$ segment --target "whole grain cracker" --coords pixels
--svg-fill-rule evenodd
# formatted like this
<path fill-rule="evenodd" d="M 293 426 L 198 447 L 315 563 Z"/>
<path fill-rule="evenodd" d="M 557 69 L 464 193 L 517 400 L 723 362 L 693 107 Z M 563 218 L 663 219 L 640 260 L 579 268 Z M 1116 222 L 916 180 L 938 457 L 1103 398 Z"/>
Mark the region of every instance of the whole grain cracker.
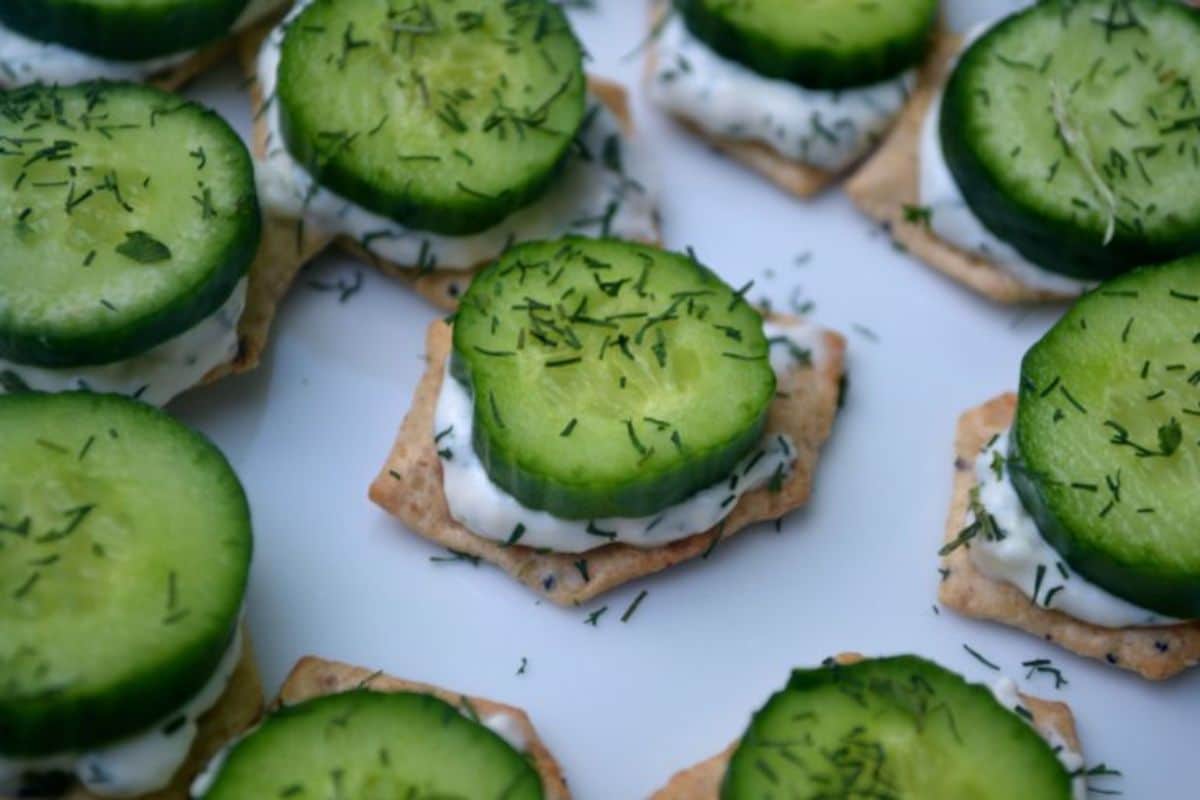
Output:
<path fill-rule="evenodd" d="M 615 587 L 689 559 L 708 554 L 719 543 L 755 523 L 779 518 L 807 502 L 820 447 L 829 435 L 838 406 L 846 341 L 837 333 L 824 332 L 825 358 L 815 366 L 798 365 L 780 379 L 777 396 L 770 406 L 767 429 L 790 435 L 796 450 L 796 468 L 776 493 L 765 487 L 743 494 L 727 518 L 713 529 L 656 548 L 641 548 L 615 543 L 580 554 L 549 553 L 518 545 L 510 546 L 472 534 L 451 516 L 442 488 L 442 469 L 433 435 L 435 410 L 452 342 L 452 327 L 439 319 L 428 326 L 426 344 L 426 368 L 388 458 L 370 488 L 369 498 L 404 522 L 411 531 L 453 551 L 485 559 L 550 600 L 564 606 L 579 605 Z"/>
<path fill-rule="evenodd" d="M 353 238 L 312 231 L 314 241 L 324 241 L 319 247 L 298 262 L 305 252 L 296 252 L 289 260 L 290 275 L 294 276 L 303 264 L 315 256 L 328 244 L 335 243 L 340 249 L 373 266 L 388 276 L 404 282 L 434 306 L 452 312 L 476 273 L 492 261 L 488 259 L 467 268 L 435 267 L 431 269 L 391 262 L 369 251 Z M 264 97 L 256 79 L 258 53 L 271 28 L 249 31 L 238 40 L 237 53 L 244 76 L 251 82 L 250 91 L 254 116 L 252 136 L 253 150 L 257 158 L 264 159 L 268 148 L 269 133 L 263 109 Z M 588 76 L 588 90 L 613 112 L 626 136 L 632 136 L 634 129 L 626 91 L 621 85 L 595 76 Z M 283 228 L 295 228 L 298 223 L 294 220 L 278 218 Z M 645 244 L 659 244 L 658 238 Z"/>
<path fill-rule="evenodd" d="M 515 720 L 528 746 L 527 752 L 542 781 L 545 800 L 569 800 L 570 794 L 560 767 L 523 710 L 486 699 L 467 696 L 431 685 L 403 680 L 344 663 L 308 656 L 297 662 L 283 684 L 272 708 L 299 703 L 312 698 L 363 688 L 381 692 L 408 692 L 432 695 L 481 719 L 493 714 L 503 713 Z"/>
<path fill-rule="evenodd" d="M 919 207 L 920 140 L 923 123 L 930 104 L 938 97 L 962 44 L 962 37 L 940 31 L 931 58 L 921 69 L 916 89 L 896 124 L 881 145 L 845 183 L 845 192 L 865 214 L 884 225 L 896 242 L 920 260 L 978 293 L 1000 303 L 1051 302 L 1072 299 L 1075 295 L 1030 288 L 993 263 L 953 246 L 934 235 L 925 220 L 913 218 L 911 209 Z"/>
<path fill-rule="evenodd" d="M 741 741 L 736 739 L 732 744 L 719 754 L 682 771 L 673 776 L 667 785 L 651 796 L 651 800 L 717 800 L 730 760 Z M 1019 693 L 1023 705 L 1031 712 L 1033 725 L 1047 739 L 1050 733 L 1056 733 L 1076 752 L 1082 752 L 1073 715 L 1068 705 L 1060 702 L 1049 701 Z M 858 653 L 844 653 L 834 657 L 837 663 L 845 665 L 856 663 L 864 659 Z"/>
<path fill-rule="evenodd" d="M 1015 586 L 989 578 L 975 568 L 965 547 L 958 547 L 941 559 L 943 576 L 938 593 L 940 603 L 965 615 L 994 621 L 1024 630 L 1082 656 L 1102 660 L 1154 680 L 1166 679 L 1200 662 L 1200 622 L 1169 626 L 1129 628 L 1105 628 L 1078 620 L 1063 613 L 1038 606 Z M 954 486 L 945 535 L 945 542 L 953 540 L 966 523 L 970 491 L 976 484 L 974 466 L 976 458 L 987 442 L 1010 427 L 1016 411 L 1017 397 L 1009 392 L 964 413 L 958 422 L 955 444 L 955 469 Z"/>
<path fill-rule="evenodd" d="M 243 629 L 243 644 L 241 656 L 225 692 L 215 706 L 199 719 L 198 733 L 187 759 L 166 788 L 152 793 L 136 796 L 135 800 L 189 800 L 191 783 L 213 757 L 228 743 L 248 729 L 260 719 L 264 707 L 263 690 L 255 663 L 253 650 L 249 637 Z M 75 784 L 60 800 L 102 800 L 104 799 Z"/>

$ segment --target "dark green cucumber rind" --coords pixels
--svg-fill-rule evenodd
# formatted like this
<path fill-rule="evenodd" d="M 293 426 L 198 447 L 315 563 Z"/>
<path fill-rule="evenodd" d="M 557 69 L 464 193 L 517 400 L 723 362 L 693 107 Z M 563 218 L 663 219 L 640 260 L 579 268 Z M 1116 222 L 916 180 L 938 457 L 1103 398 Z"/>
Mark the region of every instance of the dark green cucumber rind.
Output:
<path fill-rule="evenodd" d="M 225 303 L 239 282 L 245 277 L 256 254 L 261 236 L 261 218 L 256 191 L 252 158 L 239 136 L 218 113 L 151 87 L 120 83 L 94 82 L 64 88 L 31 86 L 0 94 L 0 112 L 9 122 L 0 121 L 0 132 L 12 124 L 14 137 L 28 112 L 37 113 L 37 102 L 61 103 L 62 97 L 118 93 L 125 96 L 144 95 L 147 115 L 162 119 L 175 114 L 185 114 L 210 132 L 212 142 L 221 148 L 220 156 L 243 188 L 232 209 L 233 227 L 222 228 L 226 235 L 224 243 L 206 242 L 207 251 L 203 256 L 211 265 L 206 276 L 190 287 L 180 287 L 173 299 L 138 316 L 123 311 L 119 322 L 105 322 L 101 329 L 81 323 L 70 329 L 15 322 L 10 314 L 0 313 L 0 357 L 14 362 L 52 368 L 106 364 L 136 356 L 188 330 L 217 311 Z M 70 270 L 84 269 L 79 263 L 60 266 Z M 15 258 L 21 254 L 12 252 L 0 257 Z M 46 120 L 42 120 L 38 128 L 46 131 Z M 122 135 L 116 130 L 108 139 Z"/>
<path fill-rule="evenodd" d="M 570 237 L 556 242 L 527 243 L 513 248 L 475 279 L 463 299 L 455 323 L 450 373 L 474 396 L 473 446 L 490 479 L 528 508 L 546 511 L 564 519 L 638 518 L 652 515 L 728 477 L 734 466 L 761 440 L 775 388 L 775 376 L 765 355 L 759 360 L 739 362 L 721 357 L 723 349 L 765 354 L 768 347 L 759 314 L 708 269 L 691 258 L 631 243 Z M 620 418 L 607 418 L 608 426 L 598 432 L 590 430 L 589 420 L 563 437 L 573 413 L 563 407 L 546 408 L 533 442 L 513 431 L 512 418 L 505 422 L 504 408 L 523 408 L 538 400 L 507 385 L 508 376 L 489 377 L 494 357 L 479 350 L 511 346 L 511 342 L 494 343 L 490 321 L 494 315 L 503 318 L 529 297 L 553 302 L 570 277 L 550 289 L 541 283 L 560 268 L 590 281 L 585 259 L 613 264 L 607 279 L 625 281 L 623 313 L 639 308 L 651 314 L 665 313 L 672 304 L 679 319 L 664 324 L 665 362 L 674 365 L 669 352 L 678 345 L 679 326 L 690 325 L 692 305 L 655 296 L 656 278 L 645 281 L 646 302 L 631 298 L 645 256 L 652 259 L 651 276 L 672 269 L 667 280 L 686 280 L 689 288 L 712 294 L 703 298 L 714 310 L 702 325 L 715 325 L 719 322 L 742 329 L 742 341 L 711 341 L 712 370 L 745 368 L 738 376 L 740 396 L 725 384 L 714 390 L 729 398 L 720 411 L 729 419 L 722 437 L 701 429 L 702 421 L 671 421 L 683 444 L 674 448 L 662 434 L 656 440 L 639 413 L 629 413 L 640 442 L 652 455 L 638 454 Z M 582 363 L 566 369 L 603 371 L 595 352 L 607 352 L 599 335 L 628 335 L 631 362 L 640 360 L 653 370 L 653 336 L 636 337 L 644 319 L 634 319 L 610 329 L 572 319 L 580 314 L 563 312 L 556 322 L 584 338 L 582 348 L 547 351 L 547 359 L 581 355 Z M 503 294 L 506 277 L 524 263 L 546 266 L 526 271 L 511 296 Z M 599 449 L 615 441 L 618 457 Z M 532 352 L 540 346 L 531 335 L 525 345 Z M 588 372 L 573 375 L 582 388 Z M 585 294 L 582 290 L 569 298 L 573 305 Z M 609 358 L 623 358 L 612 345 Z M 492 409 L 492 393 L 502 398 Z"/>
<path fill-rule="evenodd" d="M 140 61 L 187 51 L 229 35 L 234 24 L 249 0 L 160 0 L 156 3 L 133 0 L 5 0 L 0 5 L 0 24 L 33 39 L 60 44 L 88 54 L 119 61 Z"/>
<path fill-rule="evenodd" d="M 375 87 L 354 85 L 331 63 L 344 56 L 352 66 L 356 59 L 371 58 L 374 70 L 396 70 L 389 81 L 411 82 L 410 72 L 424 75 L 408 62 L 398 71 L 390 51 L 353 24 L 351 4 L 316 0 L 295 20 L 283 42 L 276 94 L 281 132 L 289 153 L 311 173 L 320 185 L 367 209 L 410 228 L 454 236 L 482 232 L 542 196 L 559 173 L 585 115 L 587 86 L 582 64 L 583 51 L 560 7 L 544 0 L 503 4 L 504 13 L 515 20 L 511 58 L 523 57 L 522 47 L 557 53 L 544 58 L 554 64 L 553 83 L 509 100 L 523 123 L 496 122 L 507 114 L 480 113 L 474 104 L 492 101 L 494 88 L 480 80 L 469 88 L 471 98 L 438 106 L 438 100 L 426 101 L 424 115 L 437 117 L 445 125 L 436 153 L 412 153 L 406 136 L 390 131 L 393 111 L 380 100 L 372 100 L 380 114 L 351 131 L 329 106 L 311 101 L 314 80 L 329 80 L 337 91 L 367 91 Z M 509 166 L 509 147 L 524 146 L 526 141 L 536 141 L 544 151 L 536 166 L 525 169 Z M 439 35 L 466 37 L 478 35 L 448 8 L 434 4 L 440 23 Z M 397 171 L 385 172 L 356 155 L 361 148 L 393 148 L 385 164 L 403 166 Z M 507 167 L 503 189 L 483 191 L 474 184 L 480 171 Z M 343 33 L 349 30 L 369 45 L 344 50 Z M 490 141 L 465 141 L 463 136 L 489 136 L 504 144 L 493 148 Z M 315 59 L 322 59 L 328 74 L 313 75 Z M 465 127 L 460 132 L 446 120 L 456 115 Z M 443 99 L 464 87 L 442 86 Z M 548 126 L 546 121 L 555 114 L 568 124 Z M 436 156 L 436 170 L 422 157 Z M 495 69 L 484 70 L 487 81 L 495 77 Z M 422 110 L 420 104 L 409 107 L 414 114 Z M 484 15 L 500 14 L 496 7 Z"/>
<path fill-rule="evenodd" d="M 13 672 L 5 675 L 5 643 L 0 641 L 0 709 L 0 756 L 16 758 L 46 756 L 95 748 L 142 732 L 185 704 L 210 681 L 235 635 L 248 578 L 253 546 L 249 505 L 241 483 L 222 453 L 204 435 L 187 428 L 162 411 L 121 396 L 73 392 L 46 395 L 32 392 L 0 397 L 0 417 L 66 411 L 79 418 L 95 418 L 99 449 L 108 430 L 129 437 L 137 427 L 156 435 L 174 437 L 181 447 L 190 449 L 191 464 L 220 473 L 221 501 L 230 504 L 231 514 L 243 520 L 238 528 L 225 531 L 221 544 L 237 571 L 235 582 L 241 587 L 222 615 L 202 621 L 188 620 L 188 625 L 205 625 L 189 646 L 179 648 L 170 658 L 143 665 L 102 689 L 81 694 L 54 685 L 23 692 Z M 4 511 L 0 509 L 0 522 L 9 522 Z M 0 537 L 13 535 L 12 529 L 0 532 Z M 104 631 L 92 631 L 89 635 L 104 637 Z"/>
<path fill-rule="evenodd" d="M 543 796 L 542 780 L 532 763 L 493 731 L 478 722 L 471 707 L 456 708 L 432 695 L 410 692 L 378 693 L 363 688 L 307 700 L 275 711 L 257 729 L 233 746 L 212 784 L 197 800 L 239 800 L 250 797 L 388 797 L 495 797 L 513 800 L 540 800 Z M 422 773 L 401 772 L 407 766 Z M 361 727 L 375 725 L 364 733 Z"/>
<path fill-rule="evenodd" d="M 1091 582 L 1137 606 L 1174 618 L 1200 619 L 1200 535 L 1194 531 L 1200 508 L 1194 501 L 1197 469 L 1195 398 L 1196 364 L 1179 368 L 1195 351 L 1195 322 L 1200 311 L 1200 258 L 1193 257 L 1130 272 L 1105 284 L 1079 302 L 1023 357 L 1017 414 L 1010 445 L 1009 474 L 1023 504 L 1035 520 L 1042 535 L 1072 569 Z M 1158 429 L 1174 420 L 1182 437 L 1171 455 L 1139 456 L 1133 445 L 1115 443 L 1118 430 L 1106 424 L 1110 418 L 1128 432 L 1128 439 L 1145 450 L 1161 452 Z M 1109 398 L 1124 398 L 1123 412 L 1111 412 L 1104 402 Z M 1120 480 L 1120 500 L 1115 499 L 1109 480 Z M 1060 453 L 1065 440 L 1074 452 Z M 1083 378 L 1092 372 L 1091 386 Z"/>
<path fill-rule="evenodd" d="M 974 144 L 1000 110 L 981 100 L 986 92 L 973 82 L 973 74 L 990 62 L 1007 38 L 1020 39 L 1023 21 L 1032 16 L 1060 15 L 1064 6 L 1075 6 L 1075 15 L 1089 14 L 1103 20 L 1116 5 L 1103 0 L 1053 0 L 1035 5 L 1002 21 L 963 52 L 942 94 L 939 135 L 944 158 L 969 207 L 987 229 L 1034 264 L 1052 272 L 1083 280 L 1104 280 L 1138 266 L 1163 262 L 1200 250 L 1200 212 L 1193 207 L 1186 218 L 1167 209 L 1153 219 L 1139 210 L 1162 199 L 1157 197 L 1144 198 L 1137 212 L 1119 201 L 1118 220 L 1112 240 L 1105 244 L 1106 217 L 1090 210 L 1080 219 L 1076 207 L 1047 207 L 1050 181 L 1031 181 L 1019 189 L 1001 179 L 1012 160 L 1012 151 L 989 155 Z M 1180 3 L 1136 0 L 1134 6 L 1153 8 L 1177 18 L 1177 25 L 1195 30 L 1196 45 L 1200 47 L 1200 13 Z M 1101 171 L 1113 170 L 1110 152 L 1092 151 L 1092 160 Z M 1148 147 L 1166 143 L 1165 154 L 1177 147 L 1178 139 L 1166 140 L 1155 131 L 1147 139 Z M 1045 175 L 1063 174 L 1073 166 L 1065 152 L 1060 166 L 1046 165 Z M 1172 101 L 1160 114 L 1164 127 L 1177 113 L 1188 114 L 1186 104 L 1180 112 Z M 1141 180 L 1127 151 L 1123 171 L 1132 179 Z M 1055 124 L 1047 103 L 1047 124 L 1053 132 Z M 1194 169 L 1193 155 L 1179 169 Z M 1041 97 L 1023 104 L 1004 102 L 1011 107 L 1041 102 Z M 1149 38 L 1146 45 L 1153 51 L 1156 43 Z M 1084 202 L 1098 202 L 1091 195 Z"/>
<path fill-rule="evenodd" d="M 739 26 L 727 17 L 729 3 L 718 0 L 673 0 L 674 6 L 691 33 L 723 57 L 737 62 L 766 77 L 790 81 L 806 88 L 832 90 L 865 86 L 891 79 L 922 62 L 930 46 L 937 17 L 937 0 L 911 0 L 914 10 L 908 28 L 890 31 L 887 40 L 878 44 L 856 48 L 840 43 L 825 42 L 818 46 L 781 42 L 778 38 Z"/>
<path fill-rule="evenodd" d="M 720 791 L 721 800 L 745 800 L 764 797 L 881 797 L 932 800 L 1006 800 L 1017 796 L 1029 800 L 1069 800 L 1072 796 L 1071 777 L 1052 748 L 1025 719 L 1000 704 L 986 686 L 968 683 L 960 676 L 917 656 L 903 655 L 844 665 L 829 662 L 821 668 L 794 671 L 785 689 L 775 694 L 755 715 L 730 760 Z M 902 753 L 889 751 L 890 743 L 872 738 L 872 727 L 885 711 L 912 719 L 913 736 L 922 737 L 943 729 L 962 747 L 962 752 L 930 753 L 930 759 L 893 765 Z M 832 691 L 859 702 L 860 723 L 846 728 L 839 742 L 822 748 L 822 726 L 831 724 L 819 705 L 821 692 Z M 943 785 L 899 786 L 897 779 L 923 769 L 927 779 Z M 969 777 L 971 794 L 963 794 L 951 775 L 957 769 Z M 806 695 L 814 695 L 812 704 L 801 711 L 788 705 Z M 973 773 L 982 769 L 991 772 L 982 782 Z M 780 722 L 789 727 L 786 741 L 780 734 Z M 984 731 L 964 719 L 988 725 Z"/>

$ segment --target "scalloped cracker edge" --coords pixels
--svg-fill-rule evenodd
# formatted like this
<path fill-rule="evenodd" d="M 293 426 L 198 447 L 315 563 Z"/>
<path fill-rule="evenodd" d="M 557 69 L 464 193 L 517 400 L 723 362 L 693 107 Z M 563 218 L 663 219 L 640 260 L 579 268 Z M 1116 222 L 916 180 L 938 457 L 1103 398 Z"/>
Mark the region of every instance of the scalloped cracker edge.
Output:
<path fill-rule="evenodd" d="M 975 568 L 965 547 L 959 547 L 942 559 L 943 579 L 937 592 L 941 604 L 967 616 L 994 621 L 1023 630 L 1075 653 L 1130 670 L 1152 680 L 1166 679 L 1200 662 L 1200 621 L 1172 626 L 1129 628 L 1105 628 L 1081 621 L 1060 612 L 1037 606 L 1017 588 L 1007 583 L 991 579 Z M 1010 427 L 1016 411 L 1017 397 L 1009 392 L 969 410 L 960 417 L 955 438 L 954 487 L 945 533 L 946 543 L 955 538 L 965 523 L 970 491 L 975 485 L 974 461 L 989 439 Z"/>
<path fill-rule="evenodd" d="M 481 717 L 503 712 L 513 718 L 528 744 L 528 756 L 541 778 L 545 800 L 569 800 L 570 794 L 558 763 L 539 736 L 528 715 L 521 709 L 482 698 L 467 696 L 431 685 L 403 680 L 344 663 L 307 656 L 297 662 L 284 682 L 272 709 L 295 704 L 317 697 L 363 688 L 379 692 L 405 692 L 431 695 L 455 707 L 477 713 Z"/>
<path fill-rule="evenodd" d="M 651 800 L 718 800 L 721 786 L 731 758 L 741 740 L 735 740 L 731 745 L 719 754 L 675 774 L 664 788 L 652 795 Z M 1033 725 L 1045 738 L 1052 732 L 1056 733 L 1076 751 L 1082 751 L 1072 712 L 1066 704 L 1020 694 L 1021 702 L 1031 711 Z M 864 659 L 858 653 L 844 653 L 834 658 L 840 665 L 852 664 Z"/>
<path fill-rule="evenodd" d="M 200 718 L 197 735 L 187 759 L 166 788 L 152 793 L 137 796 L 131 800 L 190 800 L 190 782 L 224 746 L 251 727 L 261 718 L 264 706 L 263 690 L 255 663 L 253 648 L 249 637 L 244 631 L 242 655 L 225 692 L 216 705 Z M 77 784 L 59 800 L 106 800 L 86 790 Z"/>
<path fill-rule="evenodd" d="M 578 605 L 618 586 L 698 556 L 705 556 L 720 543 L 753 523 L 780 518 L 807 502 L 821 445 L 828 438 L 837 411 L 846 340 L 830 330 L 824 333 L 825 358 L 813 367 L 796 367 L 780 380 L 777 396 L 770 406 L 767 429 L 790 435 L 797 451 L 795 469 L 777 493 L 764 487 L 743 495 L 727 518 L 715 528 L 662 546 L 646 549 L 615 543 L 580 554 L 549 553 L 518 545 L 510 546 L 475 535 L 452 518 L 442 488 L 442 470 L 433 435 L 435 410 L 452 342 L 452 327 L 439 319 L 428 327 L 426 343 L 427 366 L 388 458 L 370 488 L 369 498 L 405 523 L 411 531 L 450 550 L 489 561 L 551 601 L 564 606 Z"/>
<path fill-rule="evenodd" d="M 1030 288 L 993 263 L 955 247 L 934 235 L 924 222 L 906 220 L 906 209 L 919 206 L 919 158 L 921 131 L 928 107 L 938 97 L 962 44 L 961 36 L 939 31 L 932 55 L 920 71 L 917 86 L 899 119 L 882 144 L 845 183 L 845 192 L 861 211 L 884 226 L 895 241 L 918 259 L 968 288 L 998 303 L 1058 302 L 1073 299 L 1078 296 Z"/>

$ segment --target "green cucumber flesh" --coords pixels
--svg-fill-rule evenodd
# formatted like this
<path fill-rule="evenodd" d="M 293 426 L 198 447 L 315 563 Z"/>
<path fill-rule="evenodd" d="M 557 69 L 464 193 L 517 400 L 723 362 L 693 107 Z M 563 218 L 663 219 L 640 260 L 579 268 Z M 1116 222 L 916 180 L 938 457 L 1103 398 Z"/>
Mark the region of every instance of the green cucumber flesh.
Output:
<path fill-rule="evenodd" d="M 249 511 L 242 487 L 226 460 L 209 442 L 160 411 L 120 396 L 82 393 L 30 394 L 0 396 L 0 757 L 33 757 L 86 750 L 144 730 L 186 703 L 210 679 L 235 634 L 246 585 L 252 546 Z"/>
<path fill-rule="evenodd" d="M 938 13 L 937 0 L 888 0 L 884 2 L 846 2 L 842 0 L 735 0 L 674 0 L 674 6 L 692 33 L 719 54 L 744 65 L 766 77 L 785 80 L 813 89 L 840 89 L 870 85 L 891 79 L 920 63 L 929 49 Z"/>
<path fill-rule="evenodd" d="M 914 656 L 900 656 L 794 672 L 787 686 L 757 712 L 730 761 L 721 790 L 721 800 L 774 797 L 875 797 L 899 800 L 1071 800 L 1071 778 L 1054 751 L 1023 717 L 999 704 L 987 687 L 971 683 L 933 663 Z"/>
<path fill-rule="evenodd" d="M 503 798 L 507 800 L 539 800 L 543 795 L 540 777 L 530 762 L 490 729 L 463 713 L 474 715 L 469 705 L 460 710 L 431 695 L 407 692 L 381 693 L 361 689 L 312 699 L 278 710 L 229 752 L 214 781 L 198 800 L 235 800 L 282 797 L 383 798 Z"/>
<path fill-rule="evenodd" d="M 693 258 L 623 241 L 572 238 L 515 246 L 476 278 L 463 297 L 454 327 L 452 373 L 472 392 L 474 401 L 474 446 L 490 478 L 524 505 L 573 520 L 647 516 L 680 501 L 722 479 L 760 439 L 776 386 L 760 315 L 736 292 Z"/>
<path fill-rule="evenodd" d="M 229 35 L 236 20 L 248 4 L 248 0 L 5 0 L 0 5 L 0 24 L 33 39 L 55 43 L 98 57 L 123 61 L 147 60 L 193 49 L 212 41 Z"/>
<path fill-rule="evenodd" d="M 1200 483 L 1200 283 L 1200 256 L 1130 272 L 1105 284 L 1078 302 L 1023 358 L 1015 433 L 1010 442 L 1009 473 L 1025 507 L 1034 517 L 1044 537 L 1075 571 L 1113 594 L 1143 608 L 1179 618 L 1200 618 L 1200 498 L 1195 490 Z"/>
<path fill-rule="evenodd" d="M 1200 116 L 1195 90 L 1200 90 L 1200 12 L 1181 3 L 1158 0 L 1046 0 L 1006 19 L 972 44 L 961 57 L 945 89 L 941 112 L 940 137 L 945 159 L 970 208 L 986 227 L 1033 263 L 1053 272 L 1087 280 L 1101 280 L 1140 265 L 1165 261 L 1200 250 L 1200 141 L 1196 137 Z"/>
<path fill-rule="evenodd" d="M 541 195 L 565 157 L 584 118 L 587 91 L 580 47 L 561 9 L 547 0 L 496 3 L 466 0 L 412 3 L 397 7 L 371 0 L 314 0 L 291 25 L 283 41 L 276 96 L 283 136 L 290 153 L 325 187 L 366 208 L 406 226 L 451 235 L 469 234 L 488 228 Z"/>
<path fill-rule="evenodd" d="M 128 84 L 89 83 L 64 88 L 33 86 L 0 94 L 0 185 L 9 187 L 0 199 L 0 358 L 37 366 L 62 367 L 109 363 L 137 355 L 185 331 L 220 308 L 245 275 L 257 249 L 261 227 L 252 165 L 246 146 L 225 121 L 211 111 L 160 90 Z"/>

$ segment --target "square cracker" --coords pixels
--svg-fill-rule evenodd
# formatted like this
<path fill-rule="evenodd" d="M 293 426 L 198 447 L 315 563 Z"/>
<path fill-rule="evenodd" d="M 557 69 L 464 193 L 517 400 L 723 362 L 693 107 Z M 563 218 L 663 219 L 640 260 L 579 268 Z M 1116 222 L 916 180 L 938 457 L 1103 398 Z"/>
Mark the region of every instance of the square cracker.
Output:
<path fill-rule="evenodd" d="M 675 774 L 664 788 L 652 795 L 651 800 L 718 800 L 721 786 L 730 760 L 741 741 L 735 740 L 731 745 L 719 754 Z M 1031 711 L 1034 727 L 1046 737 L 1055 732 L 1075 751 L 1080 752 L 1082 748 L 1078 737 L 1072 712 L 1066 704 L 1020 694 L 1023 705 Z M 839 664 L 851 664 L 863 659 L 857 653 L 844 653 L 834 658 Z"/>
<path fill-rule="evenodd" d="M 528 745 L 528 754 L 541 778 L 546 800 L 569 800 L 570 794 L 560 767 L 523 710 L 486 699 L 467 696 L 431 685 L 397 679 L 380 673 L 338 662 L 307 656 L 297 662 L 283 684 L 272 708 L 294 704 L 313 698 L 363 688 L 381 692 L 411 692 L 431 695 L 481 718 L 497 713 L 504 713 L 514 718 Z"/>
<path fill-rule="evenodd" d="M 452 327 L 440 320 L 428 326 L 426 344 L 427 367 L 388 458 L 370 488 L 370 499 L 403 521 L 411 531 L 451 550 L 488 560 L 548 599 L 563 606 L 579 605 L 615 587 L 707 553 L 719 543 L 757 522 L 779 518 L 807 502 L 820 447 L 830 432 L 839 401 L 845 342 L 837 333 L 824 332 L 825 359 L 814 366 L 798 366 L 779 381 L 778 393 L 769 410 L 768 429 L 791 436 L 798 454 L 794 471 L 776 493 L 765 487 L 744 494 L 720 526 L 659 547 L 641 548 L 615 543 L 578 554 L 544 552 L 518 545 L 510 546 L 472 534 L 451 516 L 442 488 L 442 469 L 433 435 L 435 410 L 452 342 Z"/>
<path fill-rule="evenodd" d="M 312 247 L 293 250 L 283 266 L 276 268 L 279 273 L 287 272 L 293 278 L 303 264 L 315 257 L 325 246 L 334 243 L 344 251 L 373 266 L 389 276 L 403 281 L 434 306 L 446 311 L 454 311 L 461 296 L 477 272 L 490 263 L 489 259 L 467 268 L 435 268 L 431 270 L 390 262 L 367 250 L 356 239 L 314 231 L 303 234 L 312 237 Z M 258 53 L 271 27 L 248 30 L 237 42 L 238 59 L 244 75 L 251 83 L 250 92 L 254 114 L 252 149 L 257 159 L 265 158 L 269 144 L 269 133 L 263 112 L 264 97 L 256 79 Z M 589 90 L 615 114 L 626 136 L 632 136 L 634 128 L 626 91 L 622 86 L 602 78 L 588 76 Z M 277 218 L 273 235 L 296 239 L 297 220 Z M 657 239 L 646 244 L 659 244 Z"/>
<path fill-rule="evenodd" d="M 995 264 L 941 240 L 922 221 L 906 221 L 905 208 L 919 205 L 919 158 L 921 130 L 929 106 L 938 97 L 962 44 L 961 36 L 939 32 L 932 55 L 920 72 L 917 86 L 907 106 L 880 148 L 861 165 L 845 184 L 845 192 L 865 214 L 884 225 L 895 241 L 920 260 L 976 292 L 1000 303 L 1048 302 L 1072 299 L 1076 296 L 1027 287 Z"/>
<path fill-rule="evenodd" d="M 1153 680 L 1168 678 L 1200 662 L 1200 622 L 1161 627 L 1107 628 L 1086 623 L 1062 613 L 1035 605 L 1023 592 L 1008 583 L 991 579 L 974 567 L 966 547 L 958 547 L 942 559 L 943 577 L 938 594 L 940 603 L 965 615 L 994 621 L 1024 630 L 1082 656 L 1103 660 Z M 1016 410 L 1017 398 L 1012 393 L 1002 395 L 964 413 L 959 419 L 955 442 L 955 478 L 950 510 L 946 525 L 945 541 L 952 541 L 965 524 L 970 490 L 975 486 L 974 461 L 989 439 L 1010 427 Z"/>
<path fill-rule="evenodd" d="M 148 794 L 138 796 L 133 800 L 189 800 L 191 782 L 219 750 L 258 721 L 263 711 L 263 691 L 254 659 L 253 649 L 248 635 L 244 635 L 241 657 L 224 694 L 215 706 L 200 718 L 198 735 L 185 762 L 165 789 Z M 76 784 L 61 800 L 103 800 Z"/>

